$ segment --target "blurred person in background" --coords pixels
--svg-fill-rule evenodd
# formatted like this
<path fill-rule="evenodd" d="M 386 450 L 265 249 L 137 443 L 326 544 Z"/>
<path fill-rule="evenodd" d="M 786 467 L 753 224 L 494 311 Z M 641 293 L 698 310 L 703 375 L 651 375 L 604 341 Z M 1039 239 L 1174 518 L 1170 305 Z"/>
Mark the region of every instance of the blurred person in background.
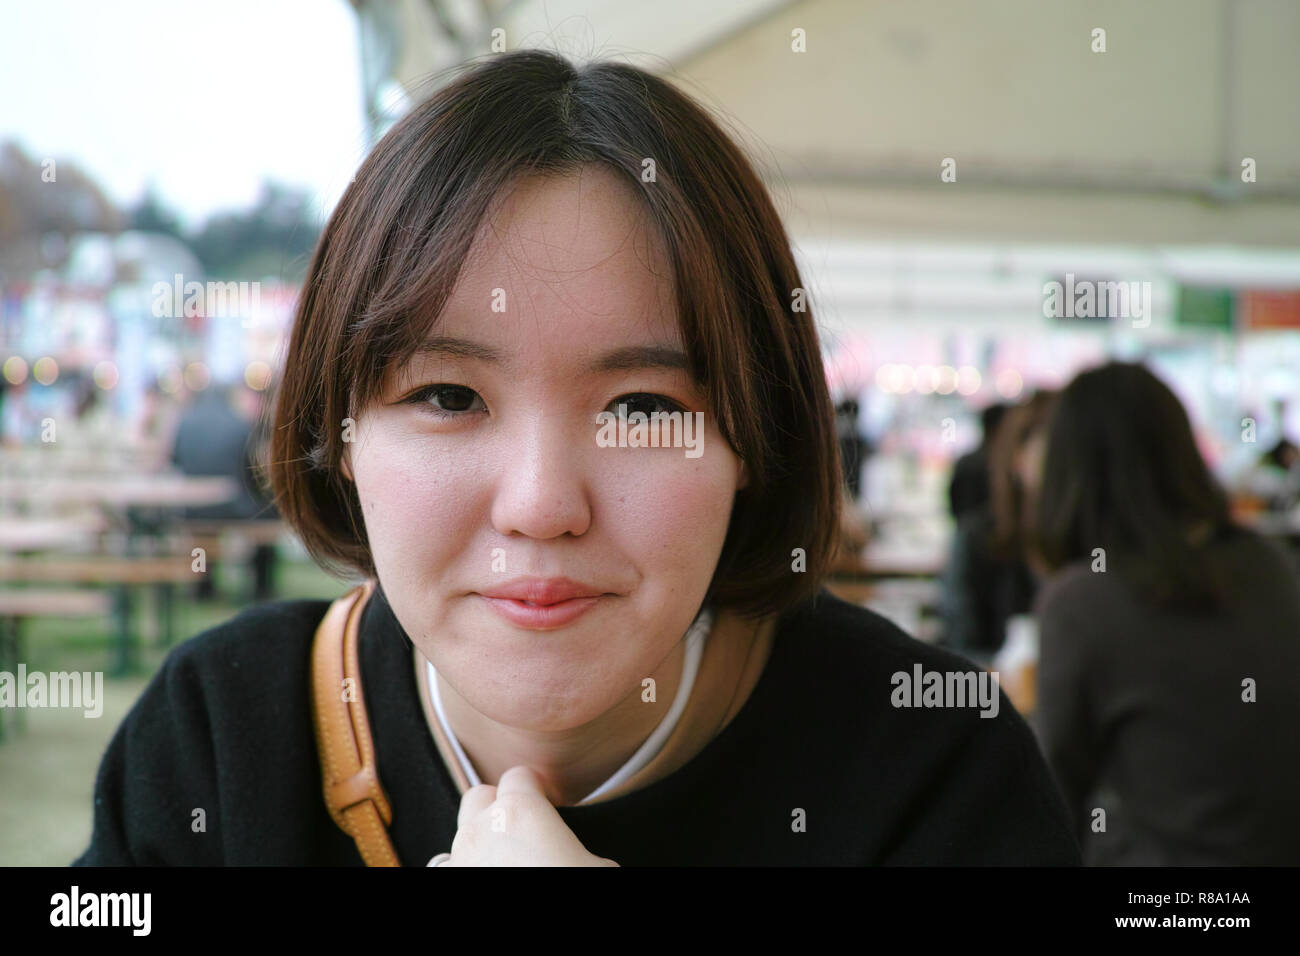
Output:
<path fill-rule="evenodd" d="M 0 428 L 3 432 L 3 443 L 8 446 L 28 446 L 41 443 L 45 419 L 66 420 L 71 417 L 72 405 L 66 400 L 66 389 L 39 385 L 29 376 L 16 384 L 8 384 L 0 414 Z"/>
<path fill-rule="evenodd" d="M 1055 392 L 1039 391 L 1020 406 L 992 406 L 984 411 L 986 477 L 982 488 L 976 473 L 979 458 L 955 470 L 950 498 L 957 522 L 943 584 L 944 644 L 981 664 L 987 664 L 1004 644 L 1008 619 L 1031 611 L 1037 584 L 1028 560 L 1028 498 L 1025 487 L 1026 475 L 1031 474 L 1040 455 Z M 983 490 L 984 501 L 977 500 Z"/>
<path fill-rule="evenodd" d="M 1300 448 L 1288 438 L 1282 437 L 1256 460 L 1251 467 L 1239 480 L 1236 490 L 1258 500 L 1262 508 L 1276 512 L 1290 511 L 1300 500 Z"/>
<path fill-rule="evenodd" d="M 12 388 L 4 377 L 0 374 L 0 447 L 8 443 L 11 436 L 11 431 L 8 424 L 10 412 L 14 405 L 13 401 L 9 398 Z"/>
<path fill-rule="evenodd" d="M 1249 525 L 1255 517 L 1264 513 L 1282 514 L 1300 504 L 1300 449 L 1287 433 L 1289 401 L 1275 398 L 1263 415 L 1258 409 L 1244 408 L 1239 416 L 1242 430 L 1240 443 L 1234 443 L 1227 461 L 1219 472 L 1231 496 L 1230 501 L 1234 517 L 1241 523 Z M 1261 453 L 1259 447 L 1268 449 Z"/>
<path fill-rule="evenodd" d="M 64 386 L 67 391 L 70 414 L 61 415 L 57 420 L 57 441 L 72 457 L 65 463 L 74 470 L 98 470 L 123 452 L 124 434 L 103 392 L 95 383 L 89 373 L 78 371 L 67 375 Z"/>
<path fill-rule="evenodd" d="M 180 403 L 176 396 L 163 390 L 157 383 L 153 383 L 145 391 L 132 426 L 133 441 L 137 447 L 144 470 L 151 472 L 164 470 L 170 465 L 170 456 L 181 414 Z"/>
<path fill-rule="evenodd" d="M 861 475 L 865 458 L 870 454 L 871 446 L 861 435 L 859 428 L 860 405 L 856 399 L 848 398 L 835 405 L 835 423 L 841 470 L 843 476 L 842 501 L 839 512 L 837 546 L 831 568 L 833 573 L 852 576 L 866 573 L 867 567 L 863 552 L 871 537 L 871 524 L 862 501 Z"/>
<path fill-rule="evenodd" d="M 26 444 L 30 438 L 29 419 L 25 394 L 31 389 L 27 382 L 13 385 L 0 376 L 0 447 L 13 448 Z"/>
<path fill-rule="evenodd" d="M 196 394 L 178 421 L 170 461 L 183 473 L 190 476 L 218 476 L 232 478 L 240 490 L 230 501 L 221 504 L 185 508 L 185 520 L 213 521 L 218 520 L 238 521 L 275 519 L 277 513 L 260 480 L 255 430 L 256 412 L 245 406 L 235 387 L 215 385 Z M 273 594 L 273 576 L 276 554 L 274 544 L 258 544 L 253 551 L 250 568 L 254 581 L 254 600 L 265 600 Z M 215 595 L 216 565 L 209 559 L 207 573 L 199 577 L 196 596 L 208 600 Z M 242 402 L 238 411 L 234 402 Z"/>
<path fill-rule="evenodd" d="M 959 457 L 955 464 L 949 487 L 949 498 L 950 512 L 955 520 L 960 520 L 965 514 L 986 507 L 991 497 L 989 470 L 990 450 L 999 425 L 1006 413 L 1013 406 L 1003 403 L 994 403 L 980 411 L 981 437 L 979 445 L 973 450 Z"/>
<path fill-rule="evenodd" d="M 870 446 L 861 435 L 859 428 L 860 405 L 855 398 L 847 398 L 835 407 L 837 440 L 839 444 L 842 470 L 849 494 L 854 502 L 861 498 L 861 479 L 862 469 L 865 459 L 870 452 Z"/>
<path fill-rule="evenodd" d="M 1300 576 L 1283 552 L 1269 541 L 1232 523 L 1226 498 L 1197 451 L 1188 417 L 1174 394 L 1142 365 L 1114 363 L 1080 374 L 1065 390 L 1051 420 L 1036 512 L 1041 555 L 1053 573 L 1037 601 L 1040 643 L 1037 731 L 1071 810 L 1087 862 L 1096 865 L 1239 865 L 1300 864 L 1300 712 Z"/>

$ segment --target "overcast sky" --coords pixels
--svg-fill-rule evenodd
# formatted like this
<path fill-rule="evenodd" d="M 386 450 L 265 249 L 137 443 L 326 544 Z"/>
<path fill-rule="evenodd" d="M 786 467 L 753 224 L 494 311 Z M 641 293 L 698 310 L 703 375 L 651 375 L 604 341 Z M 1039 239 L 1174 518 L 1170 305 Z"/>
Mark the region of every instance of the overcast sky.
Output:
<path fill-rule="evenodd" d="M 0 141 L 15 138 L 38 163 L 45 158 L 76 161 L 120 205 L 136 201 L 148 182 L 191 225 L 217 210 L 251 205 L 264 178 L 310 188 L 327 215 L 365 152 L 355 16 L 345 0 L 0 0 Z"/>

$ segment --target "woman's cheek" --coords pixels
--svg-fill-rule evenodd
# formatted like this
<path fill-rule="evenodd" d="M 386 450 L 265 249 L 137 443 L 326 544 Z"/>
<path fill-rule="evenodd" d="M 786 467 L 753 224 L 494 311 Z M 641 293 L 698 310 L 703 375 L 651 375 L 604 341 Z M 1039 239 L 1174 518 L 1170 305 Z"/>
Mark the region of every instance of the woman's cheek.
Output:
<path fill-rule="evenodd" d="M 388 564 L 398 578 L 421 568 L 432 571 L 440 553 L 454 551 L 453 543 L 465 540 L 472 529 L 465 528 L 470 487 L 469 475 L 444 455 L 430 461 L 413 441 L 396 439 L 376 440 L 369 443 L 363 466 L 358 469 L 358 496 L 362 506 L 369 541 L 382 574 Z"/>
<path fill-rule="evenodd" d="M 612 508 L 614 528 L 607 529 L 621 544 L 620 550 L 630 554 L 655 555 L 680 567 L 683 571 L 713 564 L 725 536 L 736 489 L 734 458 L 728 463 L 720 451 L 710 460 L 707 452 L 699 459 L 685 459 L 677 449 L 652 449 L 626 453 L 629 466 L 613 477 L 612 485 L 617 491 Z"/>

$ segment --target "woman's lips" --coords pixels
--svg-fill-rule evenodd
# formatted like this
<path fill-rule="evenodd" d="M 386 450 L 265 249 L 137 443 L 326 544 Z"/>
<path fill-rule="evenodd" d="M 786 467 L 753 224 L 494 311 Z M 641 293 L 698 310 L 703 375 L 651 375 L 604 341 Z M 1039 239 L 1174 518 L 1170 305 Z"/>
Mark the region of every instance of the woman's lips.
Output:
<path fill-rule="evenodd" d="M 519 627 L 532 630 L 549 630 L 567 625 L 596 606 L 603 596 L 578 597 L 549 604 L 531 604 L 522 600 L 487 596 L 479 594 L 481 598 L 497 613 L 511 623 Z"/>

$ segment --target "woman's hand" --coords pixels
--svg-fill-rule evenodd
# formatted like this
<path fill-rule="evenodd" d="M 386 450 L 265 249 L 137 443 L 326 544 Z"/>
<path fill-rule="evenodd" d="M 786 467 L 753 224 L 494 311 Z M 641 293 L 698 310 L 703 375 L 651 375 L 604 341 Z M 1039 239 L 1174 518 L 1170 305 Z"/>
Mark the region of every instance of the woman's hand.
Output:
<path fill-rule="evenodd" d="M 616 862 L 590 854 L 566 825 L 544 794 L 540 777 L 528 767 L 516 766 L 502 774 L 496 786 L 481 784 L 470 789 L 462 798 L 458 814 L 458 830 L 452 844 L 450 858 L 439 865 L 450 866 L 618 866 Z"/>

